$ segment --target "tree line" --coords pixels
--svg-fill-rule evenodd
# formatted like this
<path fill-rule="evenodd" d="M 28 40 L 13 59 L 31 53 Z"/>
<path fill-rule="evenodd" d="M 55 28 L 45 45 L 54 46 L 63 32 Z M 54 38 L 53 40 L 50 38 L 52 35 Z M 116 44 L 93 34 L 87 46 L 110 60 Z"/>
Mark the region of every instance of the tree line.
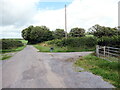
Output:
<path fill-rule="evenodd" d="M 60 39 L 65 37 L 65 33 L 67 33 L 63 30 L 65 29 L 57 29 L 54 31 L 50 31 L 50 29 L 48 27 L 44 26 L 37 26 L 33 27 L 35 26 L 30 26 L 22 30 L 22 37 L 26 40 L 28 40 L 28 43 L 31 44 L 39 43 L 45 41 L 47 41 L 55 39 Z M 98 25 L 97 23 L 96 25 L 95 25 L 90 28 L 89 29 L 87 33 L 88 34 L 94 35 L 95 36 L 99 38 L 105 36 L 111 37 L 112 36 L 120 35 L 120 31 L 116 28 L 107 27 Z M 67 32 L 68 37 L 82 37 L 86 35 L 85 29 L 84 28 L 74 27 L 76 28 L 72 28 L 68 34 Z"/>

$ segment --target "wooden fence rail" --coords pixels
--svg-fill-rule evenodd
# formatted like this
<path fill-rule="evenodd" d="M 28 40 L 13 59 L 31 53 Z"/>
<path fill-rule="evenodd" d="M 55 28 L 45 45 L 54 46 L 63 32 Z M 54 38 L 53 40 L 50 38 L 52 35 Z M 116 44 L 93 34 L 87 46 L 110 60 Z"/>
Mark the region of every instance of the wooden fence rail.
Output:
<path fill-rule="evenodd" d="M 103 57 L 101 58 L 108 57 L 113 57 L 120 58 L 120 48 L 116 48 L 107 46 L 101 46 L 97 45 L 96 48 L 96 55 L 99 57 Z"/>

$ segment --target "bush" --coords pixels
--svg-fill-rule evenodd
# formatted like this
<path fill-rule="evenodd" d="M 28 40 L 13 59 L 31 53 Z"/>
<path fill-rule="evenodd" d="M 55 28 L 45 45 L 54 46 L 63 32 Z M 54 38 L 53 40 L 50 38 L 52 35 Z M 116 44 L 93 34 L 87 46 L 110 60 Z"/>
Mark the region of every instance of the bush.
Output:
<path fill-rule="evenodd" d="M 11 49 L 23 46 L 23 43 L 21 41 L 10 39 L 2 39 L 1 41 L 0 39 L 0 44 L 2 44 L 2 49 Z"/>
<path fill-rule="evenodd" d="M 119 36 L 105 37 L 106 36 L 99 38 L 98 39 L 98 45 L 105 46 L 117 47 L 120 48 L 120 34 Z"/>
<path fill-rule="evenodd" d="M 73 37 L 66 39 L 64 38 L 60 40 L 59 39 L 50 41 L 49 40 L 48 44 L 53 44 L 57 46 L 63 47 L 67 46 L 72 47 L 95 47 L 93 46 L 97 45 L 97 38 L 95 37 Z"/>
<path fill-rule="evenodd" d="M 94 37 L 71 37 L 67 39 L 63 38 L 64 39 L 58 39 L 46 42 L 49 44 L 53 44 L 57 46 L 63 47 L 67 46 L 71 47 L 75 47 L 90 48 L 95 47 L 97 45 L 104 46 L 108 46 L 120 48 L 120 36 L 113 36 L 111 37 L 105 36 L 100 38 Z"/>

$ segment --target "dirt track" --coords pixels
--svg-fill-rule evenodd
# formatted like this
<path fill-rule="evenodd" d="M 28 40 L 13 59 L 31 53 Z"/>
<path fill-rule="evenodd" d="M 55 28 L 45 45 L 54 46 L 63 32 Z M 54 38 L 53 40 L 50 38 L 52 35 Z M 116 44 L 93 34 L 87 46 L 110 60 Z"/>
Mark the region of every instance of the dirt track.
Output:
<path fill-rule="evenodd" d="M 27 46 L 25 49 L 15 54 L 13 57 L 6 61 L 3 61 L 2 66 L 2 87 L 5 88 L 111 88 L 115 86 L 113 86 L 107 82 L 105 82 L 101 77 L 91 74 L 93 73 L 87 72 L 76 72 L 75 68 L 73 65 L 74 58 L 76 58 L 86 55 L 92 52 L 81 52 L 63 53 L 45 53 L 37 52 L 37 48 L 36 50 L 33 46 Z"/>

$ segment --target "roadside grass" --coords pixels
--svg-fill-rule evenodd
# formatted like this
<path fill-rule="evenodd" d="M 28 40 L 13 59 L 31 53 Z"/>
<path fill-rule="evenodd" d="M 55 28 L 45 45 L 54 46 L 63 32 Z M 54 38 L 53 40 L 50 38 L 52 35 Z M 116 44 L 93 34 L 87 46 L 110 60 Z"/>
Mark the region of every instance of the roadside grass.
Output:
<path fill-rule="evenodd" d="M 120 59 L 120 57 L 115 57 L 111 56 L 107 57 L 102 57 L 101 55 L 101 59 L 102 58 L 109 61 L 119 61 Z"/>
<path fill-rule="evenodd" d="M 5 60 L 10 58 L 11 57 L 13 56 L 7 55 L 0 55 L 0 60 Z"/>
<path fill-rule="evenodd" d="M 60 47 L 52 45 L 48 45 L 44 46 L 43 43 L 42 44 L 38 44 L 34 45 L 33 46 L 39 50 L 41 52 L 50 52 L 50 47 L 54 47 L 53 53 L 54 52 L 77 52 L 90 51 L 95 51 L 95 48 L 87 48 L 73 47 Z"/>
<path fill-rule="evenodd" d="M 48 52 L 49 48 L 50 47 L 41 46 L 37 44 L 38 45 L 32 45 L 39 50 L 41 53 L 41 51 L 44 52 Z"/>
<path fill-rule="evenodd" d="M 33 46 L 36 48 L 41 52 L 50 52 L 50 47 L 53 47 L 51 46 L 42 46 L 38 44 Z M 57 47 L 54 46 L 54 48 L 53 52 L 64 52 L 65 50 L 65 48 Z"/>
<path fill-rule="evenodd" d="M 4 53 L 15 52 L 23 50 L 26 46 L 25 44 L 24 46 L 23 46 L 16 48 L 12 49 L 0 50 L 1 53 Z"/>
<path fill-rule="evenodd" d="M 115 86 L 115 87 L 120 88 L 120 75 L 119 77 L 120 63 L 117 61 L 112 61 L 112 62 L 102 59 L 101 59 L 97 57 L 92 54 L 82 57 L 75 62 L 75 65 L 83 68 L 88 71 L 92 72 L 94 74 L 102 76 L 104 80 L 109 82 Z"/>

